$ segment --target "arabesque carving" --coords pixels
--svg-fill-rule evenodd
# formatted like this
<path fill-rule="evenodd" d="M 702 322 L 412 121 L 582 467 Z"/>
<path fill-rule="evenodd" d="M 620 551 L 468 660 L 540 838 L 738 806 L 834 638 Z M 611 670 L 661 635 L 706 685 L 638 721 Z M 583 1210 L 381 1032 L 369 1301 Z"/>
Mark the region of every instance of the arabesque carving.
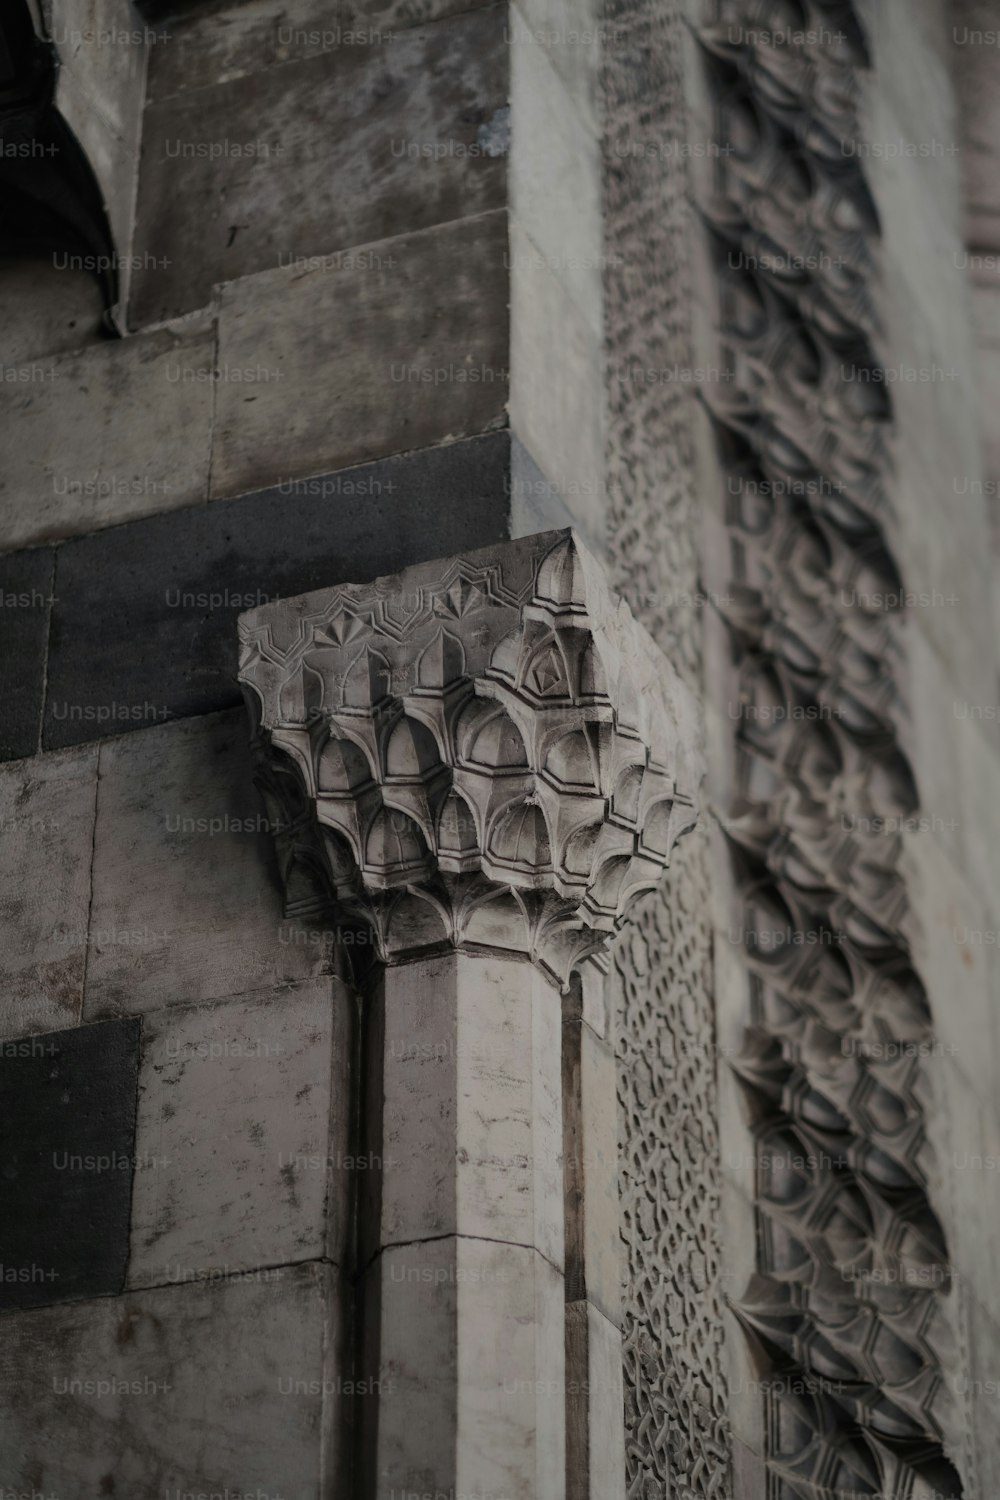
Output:
<path fill-rule="evenodd" d="M 913 916 L 899 867 L 901 822 L 916 810 L 917 792 L 903 746 L 907 723 L 897 619 L 902 586 L 892 554 L 890 403 L 878 355 L 878 217 L 856 147 L 860 86 L 869 58 L 854 5 L 835 0 L 769 7 L 746 0 L 719 0 L 699 28 L 721 147 L 711 189 L 701 205 L 715 248 L 721 337 L 733 382 L 704 396 L 714 418 L 726 487 L 724 610 L 732 653 L 733 778 L 725 825 L 743 914 L 739 933 L 753 997 L 746 1047 L 737 1063 L 755 1148 L 759 1272 L 737 1306 L 765 1376 L 771 1500 L 805 1496 L 956 1497 L 962 1487 L 944 1452 L 956 1448 L 947 1246 L 928 1194 L 935 1170 L 925 1128 L 925 1059 L 933 1043 L 929 1002 L 909 957 Z"/>
<path fill-rule="evenodd" d="M 423 566 L 363 586 L 345 585 L 262 607 L 241 617 L 241 678 L 259 726 L 255 739 L 261 788 L 272 814 L 289 915 L 326 916 L 371 932 L 379 957 L 392 962 L 450 944 L 523 953 L 564 984 L 575 964 L 602 951 L 638 894 L 656 887 L 676 839 L 692 825 L 700 767 L 693 699 L 625 604 L 609 593 L 600 567 L 571 532 L 553 532 Z"/>

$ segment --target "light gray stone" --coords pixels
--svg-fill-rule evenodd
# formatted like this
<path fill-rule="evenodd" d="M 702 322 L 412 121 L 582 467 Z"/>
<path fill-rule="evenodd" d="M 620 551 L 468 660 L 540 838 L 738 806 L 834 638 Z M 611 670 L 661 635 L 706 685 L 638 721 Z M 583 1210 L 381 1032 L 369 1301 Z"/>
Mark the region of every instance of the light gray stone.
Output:
<path fill-rule="evenodd" d="M 383 46 L 397 32 L 486 4 L 490 0 L 241 0 L 232 5 L 175 16 L 166 28 L 166 44 L 152 49 L 150 56 L 147 97 L 154 102 L 324 52 Z"/>
<path fill-rule="evenodd" d="M 90 110 L 100 116 L 115 136 L 135 149 L 143 98 L 147 50 L 152 40 L 152 28 L 147 27 L 126 0 L 42 0 L 48 34 L 53 40 L 60 63 L 60 88 L 70 78 L 86 99 Z"/>
<path fill-rule="evenodd" d="M 1000 1449 L 995 1438 L 1000 1424 L 1000 1369 L 997 1364 L 1000 1347 L 1000 1322 L 989 1315 L 981 1305 L 969 1300 L 966 1309 L 966 1325 L 968 1329 L 968 1370 L 960 1373 L 956 1380 L 956 1395 L 967 1402 L 969 1414 L 969 1445 L 975 1452 L 976 1468 L 975 1481 L 977 1488 L 972 1492 L 987 1496 L 1000 1493 Z"/>
<path fill-rule="evenodd" d="M 1000 1187 L 1000 1126 L 994 1101 L 984 1105 L 956 1065 L 956 1059 L 945 1053 L 933 1059 L 934 1100 L 937 1107 L 934 1132 L 941 1186 L 939 1197 L 942 1220 L 947 1227 L 950 1260 L 960 1285 L 967 1282 L 967 1296 L 982 1305 L 993 1320 L 1000 1325 L 1000 1284 L 996 1275 L 996 1209 Z"/>
<path fill-rule="evenodd" d="M 119 306 L 122 310 L 127 303 L 134 210 L 145 87 L 146 59 L 151 32 L 125 0 L 44 0 L 48 33 L 53 37 L 59 61 L 55 98 L 58 109 L 76 135 L 101 188 L 115 252 L 120 258 Z"/>
<path fill-rule="evenodd" d="M 370 245 L 350 255 L 329 257 L 313 269 L 285 268 L 247 278 L 222 289 L 219 358 L 222 369 L 266 368 L 274 377 L 251 385 L 221 380 L 217 393 L 217 420 L 212 478 L 212 495 L 228 495 L 503 426 L 508 392 L 506 244 L 506 216 L 497 213 Z"/>
<path fill-rule="evenodd" d="M 562 1279 L 545 1258 L 521 1247 L 464 1239 L 443 1239 L 427 1244 L 394 1248 L 380 1257 L 378 1277 L 370 1273 L 372 1295 L 380 1307 L 382 1342 L 374 1497 L 391 1500 L 410 1490 L 499 1497 L 531 1496 L 533 1500 L 565 1500 L 565 1370 Z"/>
<path fill-rule="evenodd" d="M 327 1252 L 327 1209 L 343 1218 L 354 1161 L 346 1137 L 349 1051 L 348 1020 L 350 1001 L 339 981 L 327 978 L 277 993 L 256 994 L 237 1000 L 156 1012 L 145 1017 L 139 1089 L 129 1286 L 152 1285 L 320 1258 Z"/>
<path fill-rule="evenodd" d="M 85 1011 L 88 1019 L 111 1014 L 142 1012 L 235 995 L 321 974 L 328 967 L 329 949 L 316 930 L 285 922 L 273 867 L 268 826 L 253 786 L 242 713 L 234 711 L 140 731 L 102 745 L 94 856 L 94 884 Z"/>
<path fill-rule="evenodd" d="M 387 969 L 383 982 L 385 1011 L 383 1097 L 382 1246 L 456 1234 L 535 1247 L 560 1269 L 563 1261 L 562 1124 L 560 1101 L 561 998 L 557 989 L 529 963 L 477 955 L 452 953 Z"/>
<path fill-rule="evenodd" d="M 192 1490 L 263 1494 L 288 1500 L 322 1500 L 322 1406 L 327 1346 L 333 1347 L 336 1310 L 329 1293 L 329 1271 L 309 1265 L 295 1270 L 259 1271 L 244 1279 L 213 1285 L 182 1285 L 7 1315 L 0 1357 L 0 1434 L 6 1487 L 55 1495 L 61 1500 L 90 1500 L 94 1496 L 171 1496 Z"/>
<path fill-rule="evenodd" d="M 7 260 L 0 263 L 0 314 L 4 329 L 4 372 L 45 356 L 79 348 L 102 337 L 103 298 L 97 278 L 86 270 L 60 269 L 58 261 L 49 264 L 35 260 Z"/>
<path fill-rule="evenodd" d="M 304 258 L 336 256 L 355 248 L 505 207 L 508 133 L 508 73 L 501 7 L 473 8 L 426 26 L 405 28 L 379 45 L 332 49 L 151 104 L 145 111 L 136 231 L 137 266 L 130 308 L 131 325 L 139 328 L 209 304 L 214 286 Z M 147 254 L 167 258 L 164 268 L 146 269 Z M 348 310 L 339 305 L 335 322 Z"/>
<path fill-rule="evenodd" d="M 512 36 L 518 28 L 526 32 L 541 47 L 560 78 L 586 128 L 596 136 L 599 132 L 599 70 L 602 50 L 620 46 L 626 32 L 609 16 L 605 16 L 596 0 L 516 0 L 509 9 L 508 30 Z"/>
<path fill-rule="evenodd" d="M 177 372 L 185 367 L 213 368 L 213 333 L 209 327 L 197 324 L 179 332 L 163 330 L 122 342 L 107 342 L 41 359 L 28 367 L 38 373 L 27 383 L 4 384 L 0 392 L 0 419 L 2 423 L 0 501 L 4 511 L 3 547 L 10 550 L 195 503 L 207 496 L 213 381 L 182 382 Z"/>
<path fill-rule="evenodd" d="M 567 1303 L 566 1315 L 567 1323 L 567 1500 L 624 1500 L 626 1489 L 625 1439 L 621 1415 L 624 1403 L 622 1339 L 620 1329 L 608 1321 L 591 1303 Z"/>
<path fill-rule="evenodd" d="M 509 188 L 510 213 L 529 243 L 512 240 L 511 255 L 530 255 L 559 280 L 598 339 L 602 338 L 602 268 L 601 162 L 599 145 L 545 47 L 536 38 L 536 31 L 522 19 L 516 6 L 510 8 L 511 112 L 512 125 Z"/>
<path fill-rule="evenodd" d="M 4 939 L 0 963 L 0 1036 L 15 1037 L 69 1027 L 80 1020 L 87 960 L 88 925 L 97 769 L 97 748 L 87 747 L 0 766 L 0 881 Z"/>
<path fill-rule="evenodd" d="M 965 202 L 965 236 L 967 244 L 980 248 L 1000 249 L 1000 181 L 996 145 L 1000 132 L 1000 49 L 997 45 L 997 10 L 990 0 L 949 0 L 946 10 L 951 50 L 949 59 L 959 110 L 963 155 L 962 159 Z"/>
<path fill-rule="evenodd" d="M 518 225 L 510 223 L 510 422 L 512 429 L 573 516 L 573 522 L 596 548 L 602 550 L 605 520 L 604 451 L 605 412 L 601 344 L 587 319 Z"/>
<path fill-rule="evenodd" d="M 572 1300 L 586 1298 L 612 1326 L 620 1327 L 622 1316 L 622 1288 L 617 1064 L 612 1048 L 578 1018 L 565 1022 L 563 1042 L 563 1087 L 565 1126 L 564 1172 L 567 1186 L 566 1271 Z"/>

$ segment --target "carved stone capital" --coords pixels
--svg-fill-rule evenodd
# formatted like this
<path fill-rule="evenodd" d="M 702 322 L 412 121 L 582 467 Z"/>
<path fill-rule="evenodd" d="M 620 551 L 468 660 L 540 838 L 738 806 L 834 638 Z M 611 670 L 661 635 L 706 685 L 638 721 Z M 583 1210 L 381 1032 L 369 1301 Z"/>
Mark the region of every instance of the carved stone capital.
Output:
<path fill-rule="evenodd" d="M 562 983 L 584 957 L 600 953 L 636 898 L 656 885 L 676 839 L 693 825 L 701 762 L 694 700 L 650 637 L 607 586 L 601 566 L 570 531 L 545 533 L 428 564 L 364 585 L 342 585 L 254 609 L 240 617 L 240 679 L 253 715 L 259 782 L 274 824 L 289 916 L 333 919 L 393 962 L 444 947 L 480 948 L 525 954 Z"/>

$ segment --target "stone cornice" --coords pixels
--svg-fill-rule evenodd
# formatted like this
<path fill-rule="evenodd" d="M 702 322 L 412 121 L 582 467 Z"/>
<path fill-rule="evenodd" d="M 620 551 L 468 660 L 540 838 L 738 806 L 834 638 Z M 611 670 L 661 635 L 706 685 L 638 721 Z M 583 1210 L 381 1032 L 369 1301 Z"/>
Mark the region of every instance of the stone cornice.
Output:
<path fill-rule="evenodd" d="M 600 565 L 571 531 L 545 533 L 425 565 L 364 585 L 343 585 L 256 608 L 240 618 L 240 679 L 254 718 L 258 780 L 274 821 L 289 916 L 330 919 L 372 934 L 379 956 L 391 962 L 446 945 L 524 953 L 563 983 L 575 965 L 603 949 L 636 898 L 656 885 L 676 839 L 693 825 L 701 765 L 695 701 L 652 640 L 607 585 Z"/>

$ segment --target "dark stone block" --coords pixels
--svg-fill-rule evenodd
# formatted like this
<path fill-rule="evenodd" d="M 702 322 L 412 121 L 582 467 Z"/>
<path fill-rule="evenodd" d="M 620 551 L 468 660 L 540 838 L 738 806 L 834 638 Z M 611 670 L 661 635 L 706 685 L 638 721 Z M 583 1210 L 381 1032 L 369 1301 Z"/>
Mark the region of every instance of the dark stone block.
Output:
<path fill-rule="evenodd" d="M 504 6 L 493 6 L 402 31 L 377 45 L 347 46 L 152 102 L 144 114 L 135 251 L 138 261 L 130 290 L 130 323 L 137 328 L 209 304 L 213 286 L 287 262 L 285 258 L 321 256 L 506 206 L 505 124 L 509 93 Z"/>
<path fill-rule="evenodd" d="M 53 581 L 53 552 L 49 547 L 0 557 L 0 703 L 3 707 L 0 722 L 0 761 L 33 755 L 38 747 L 45 673 L 45 661 Z"/>
<path fill-rule="evenodd" d="M 18 1308 L 121 1292 L 127 1267 L 134 1147 L 140 1021 L 127 1018 L 0 1043 L 0 1308 Z"/>
<path fill-rule="evenodd" d="M 169 720 L 230 707 L 242 702 L 236 683 L 238 614 L 248 607 L 340 582 L 363 582 L 414 563 L 489 544 L 510 535 L 509 434 L 499 432 L 212 504 L 146 519 L 64 544 L 58 556 L 59 598 L 53 609 L 44 746 L 56 748 Z"/>

